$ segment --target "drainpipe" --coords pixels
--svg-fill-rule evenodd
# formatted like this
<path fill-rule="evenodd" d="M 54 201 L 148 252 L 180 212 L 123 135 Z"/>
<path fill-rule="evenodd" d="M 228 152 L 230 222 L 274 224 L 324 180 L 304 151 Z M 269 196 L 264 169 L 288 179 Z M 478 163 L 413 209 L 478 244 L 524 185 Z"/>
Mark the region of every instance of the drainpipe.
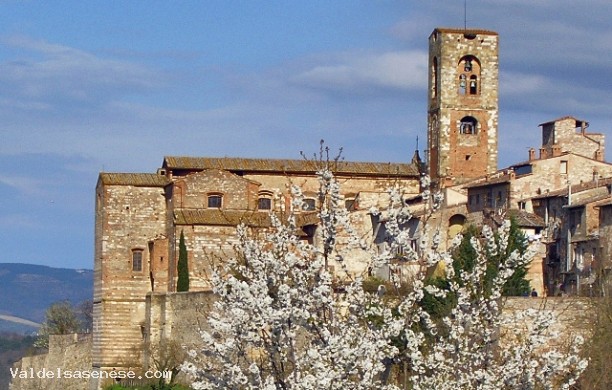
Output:
<path fill-rule="evenodd" d="M 568 213 L 570 213 L 570 218 L 568 218 L 567 234 L 566 263 L 566 272 L 569 272 L 571 268 L 571 258 L 572 260 L 571 251 L 571 210 L 569 206 L 571 206 L 571 184 L 568 179 Z"/>

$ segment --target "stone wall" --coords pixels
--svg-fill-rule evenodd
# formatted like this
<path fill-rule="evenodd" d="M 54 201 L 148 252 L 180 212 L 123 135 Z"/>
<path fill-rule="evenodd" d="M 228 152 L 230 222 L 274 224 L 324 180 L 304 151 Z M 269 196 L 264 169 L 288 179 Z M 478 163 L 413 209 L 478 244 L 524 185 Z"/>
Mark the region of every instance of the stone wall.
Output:
<path fill-rule="evenodd" d="M 557 321 L 546 331 L 553 332 L 558 332 L 559 336 L 552 340 L 555 346 L 562 348 L 568 346 L 571 340 L 579 335 L 586 339 L 589 336 L 595 316 L 593 300 L 588 298 L 562 297 L 534 298 L 530 297 L 514 297 L 506 299 L 504 306 L 503 315 L 507 318 L 524 312 L 530 309 L 553 313 Z M 512 326 L 516 328 L 525 328 L 529 323 L 523 322 L 514 322 Z M 502 331 L 502 336 L 507 335 L 509 329 L 505 328 Z"/>
<path fill-rule="evenodd" d="M 588 123 L 576 119 L 572 117 L 565 117 L 548 123 L 542 124 L 542 129 L 543 139 L 541 151 L 545 156 L 553 156 L 556 150 L 560 152 L 565 152 L 570 151 L 588 158 L 603 161 L 605 150 L 605 135 L 596 133 L 587 133 L 586 130 Z"/>
<path fill-rule="evenodd" d="M 143 348 L 144 350 L 142 365 L 143 369 L 158 370 L 168 370 L 185 359 L 184 351 L 196 348 L 201 342 L 200 331 L 207 328 L 207 320 L 214 301 L 214 295 L 210 292 L 169 293 L 149 293 L 146 298 Z M 555 339 L 555 344 L 561 347 L 566 346 L 570 339 L 579 334 L 587 337 L 594 318 L 592 299 L 558 297 L 552 298 L 532 298 L 514 297 L 505 299 L 504 316 L 508 316 L 534 309 L 553 312 L 559 321 L 549 330 L 560 332 L 561 336 Z M 92 340 L 90 335 L 69 335 L 65 336 L 50 336 L 50 348 L 47 354 L 25 357 L 14 366 L 18 369 L 37 372 L 43 370 L 57 372 L 57 369 L 87 372 L 92 372 Z M 109 381 L 92 381 L 73 379 L 17 379 L 12 381 L 10 390 L 67 389 L 81 390 L 92 386 L 98 388 Z M 515 327 L 525 327 L 525 323 L 516 323 Z M 178 382 L 185 381 L 187 378 L 179 377 Z M 506 334 L 509 329 L 502 329 L 502 334 Z M 166 360 L 161 366 L 159 362 Z"/>
<path fill-rule="evenodd" d="M 148 294 L 146 300 L 146 334 L 143 367 L 150 370 L 169 370 L 185 360 L 185 351 L 196 349 L 201 343 L 200 331 L 208 328 L 207 323 L 208 316 L 212 308 L 214 294 L 208 290 L 199 292 L 188 292 L 161 294 L 157 293 Z M 178 382 L 185 381 L 183 377 L 179 377 Z"/>
<path fill-rule="evenodd" d="M 49 348 L 48 353 L 25 357 L 15 364 L 14 369 L 26 372 L 27 378 L 15 378 L 11 380 L 9 390 L 80 390 L 87 389 L 89 385 L 89 378 L 75 378 L 75 376 L 84 376 L 92 372 L 92 335 L 82 335 L 72 334 L 70 335 L 51 335 L 49 339 Z M 60 371 L 62 378 L 57 378 Z"/>

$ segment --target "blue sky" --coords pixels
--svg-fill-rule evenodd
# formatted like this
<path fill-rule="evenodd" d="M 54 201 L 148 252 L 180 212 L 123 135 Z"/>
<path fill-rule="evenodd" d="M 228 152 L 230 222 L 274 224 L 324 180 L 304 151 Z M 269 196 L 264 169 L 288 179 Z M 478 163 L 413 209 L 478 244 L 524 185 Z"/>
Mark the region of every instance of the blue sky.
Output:
<path fill-rule="evenodd" d="M 435 27 L 464 27 L 464 0 L 408 1 L 247 1 L 201 1 L 0 1 L 0 262 L 22 262 L 73 268 L 91 268 L 93 263 L 94 189 L 99 172 L 155 172 L 166 155 L 300 158 L 300 150 L 316 152 L 320 138 L 333 148 L 343 147 L 347 160 L 409 162 L 419 136 L 421 150 L 426 143 L 427 38 Z M 604 133 L 612 143 L 612 3 L 608 0 L 467 0 L 467 27 L 490 29 L 500 33 L 500 168 L 527 158 L 527 149 L 541 143 L 538 124 L 567 114 L 590 122 L 590 131 Z"/>

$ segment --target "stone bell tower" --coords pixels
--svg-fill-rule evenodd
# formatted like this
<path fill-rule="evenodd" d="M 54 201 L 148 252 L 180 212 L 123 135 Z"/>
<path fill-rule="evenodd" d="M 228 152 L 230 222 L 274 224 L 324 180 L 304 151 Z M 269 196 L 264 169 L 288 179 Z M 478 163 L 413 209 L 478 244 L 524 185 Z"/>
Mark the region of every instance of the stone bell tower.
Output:
<path fill-rule="evenodd" d="M 465 182 L 472 178 L 495 172 L 497 168 L 498 152 L 498 34 L 490 30 L 436 28 L 429 37 L 428 131 L 428 153 L 429 173 L 433 181 L 441 187 Z"/>

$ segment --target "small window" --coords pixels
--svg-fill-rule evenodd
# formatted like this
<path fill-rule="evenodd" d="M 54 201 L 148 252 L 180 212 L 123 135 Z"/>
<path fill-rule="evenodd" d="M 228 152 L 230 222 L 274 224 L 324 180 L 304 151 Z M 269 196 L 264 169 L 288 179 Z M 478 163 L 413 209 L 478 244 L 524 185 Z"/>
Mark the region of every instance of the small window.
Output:
<path fill-rule="evenodd" d="M 470 75 L 469 90 L 469 94 L 471 95 L 475 95 L 478 93 L 478 89 L 477 76 L 473 75 L 471 77 Z"/>
<path fill-rule="evenodd" d="M 222 195 L 218 194 L 210 194 L 212 195 L 208 195 L 207 207 L 210 208 L 221 208 L 222 206 Z"/>
<path fill-rule="evenodd" d="M 460 127 L 459 129 L 461 134 L 471 135 L 473 134 L 477 134 L 477 128 L 478 124 L 477 120 L 473 117 L 469 116 L 465 116 L 467 117 L 462 118 L 460 122 Z"/>
<path fill-rule="evenodd" d="M 302 207 L 304 211 L 311 211 L 315 210 L 315 206 L 316 204 L 315 199 L 309 198 L 305 198 Z"/>
<path fill-rule="evenodd" d="M 560 173 L 563 174 L 567 174 L 568 172 L 568 162 L 566 161 L 560 161 Z"/>
<path fill-rule="evenodd" d="M 467 79 L 465 74 L 461 74 L 459 77 L 459 89 L 458 91 L 460 95 L 465 95 L 466 93 L 466 89 L 467 83 L 466 79 Z"/>
<path fill-rule="evenodd" d="M 260 197 L 258 200 L 258 209 L 261 210 L 271 210 L 272 208 L 272 202 L 271 198 L 265 197 Z"/>
<path fill-rule="evenodd" d="M 143 250 L 139 249 L 137 249 L 132 251 L 132 271 L 137 272 L 141 272 L 142 270 L 142 266 Z"/>

